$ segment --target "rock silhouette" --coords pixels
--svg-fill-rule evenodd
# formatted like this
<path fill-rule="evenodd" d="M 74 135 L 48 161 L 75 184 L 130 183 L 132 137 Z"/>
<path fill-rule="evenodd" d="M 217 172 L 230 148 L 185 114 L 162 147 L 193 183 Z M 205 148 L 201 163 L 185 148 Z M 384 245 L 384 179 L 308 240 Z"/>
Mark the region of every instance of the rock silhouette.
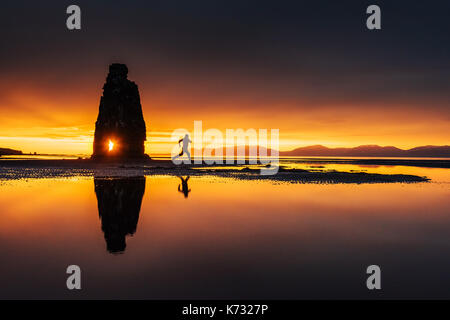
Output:
<path fill-rule="evenodd" d="M 3 155 L 21 155 L 23 154 L 22 151 L 6 148 L 0 148 L 0 156 Z"/>
<path fill-rule="evenodd" d="M 126 236 L 134 234 L 136 230 L 143 196 L 145 191 L 145 176 L 140 177 L 114 178 L 94 178 L 95 191 L 98 203 L 98 210 L 106 243 L 107 249 L 110 253 L 120 253 L 124 251 L 126 247 Z"/>
<path fill-rule="evenodd" d="M 109 73 L 103 88 L 103 94 L 100 100 L 99 112 L 95 127 L 95 132 L 92 159 L 144 159 L 149 157 L 144 152 L 144 142 L 146 139 L 146 126 L 143 116 L 138 87 L 135 83 L 127 79 L 128 69 L 125 64 L 114 63 L 109 66 Z"/>

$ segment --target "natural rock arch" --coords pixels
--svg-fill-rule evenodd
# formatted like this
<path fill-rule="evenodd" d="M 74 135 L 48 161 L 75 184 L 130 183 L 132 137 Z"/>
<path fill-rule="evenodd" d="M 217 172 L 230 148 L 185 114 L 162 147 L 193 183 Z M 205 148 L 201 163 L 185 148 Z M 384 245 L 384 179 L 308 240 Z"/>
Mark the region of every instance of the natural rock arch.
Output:
<path fill-rule="evenodd" d="M 100 100 L 99 112 L 95 127 L 95 132 L 92 159 L 137 159 L 149 158 L 144 152 L 144 142 L 146 139 L 146 127 L 142 111 L 138 87 L 135 83 L 127 79 L 128 69 L 125 64 L 114 63 L 109 66 L 109 73 L 103 88 L 103 94 Z"/>

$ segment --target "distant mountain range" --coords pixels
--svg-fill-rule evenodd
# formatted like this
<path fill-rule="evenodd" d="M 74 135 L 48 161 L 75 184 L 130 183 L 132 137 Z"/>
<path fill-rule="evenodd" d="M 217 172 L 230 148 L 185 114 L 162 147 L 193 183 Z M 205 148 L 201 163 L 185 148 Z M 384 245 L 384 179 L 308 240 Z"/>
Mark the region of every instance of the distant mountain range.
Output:
<path fill-rule="evenodd" d="M 320 145 L 312 145 L 314 146 L 302 147 L 290 151 L 280 152 L 280 156 L 318 156 L 361 157 L 446 157 L 444 158 L 450 157 L 450 146 L 422 146 L 404 150 L 402 149 L 391 146 L 382 147 L 377 145 L 364 145 L 352 148 L 330 148 Z"/>
<path fill-rule="evenodd" d="M 289 151 L 280 151 L 278 155 L 283 156 L 327 156 L 350 157 L 427 157 L 450 158 L 450 146 L 421 146 L 406 150 L 391 146 L 366 145 L 350 148 L 330 148 L 320 145 L 314 145 L 312 146 L 302 147 Z M 0 155 L 23 155 L 22 151 L 6 148 L 0 148 Z M 256 149 L 264 154 L 270 155 L 272 150 L 259 147 Z M 249 146 L 245 146 L 245 154 L 249 155 Z M 223 148 L 223 155 L 226 155 L 228 148 Z M 234 154 L 237 155 L 237 148 L 234 146 Z M 194 150 L 192 150 L 192 154 L 194 154 Z"/>
<path fill-rule="evenodd" d="M 0 156 L 3 155 L 21 155 L 23 154 L 22 151 L 15 150 L 7 148 L 0 148 Z"/>

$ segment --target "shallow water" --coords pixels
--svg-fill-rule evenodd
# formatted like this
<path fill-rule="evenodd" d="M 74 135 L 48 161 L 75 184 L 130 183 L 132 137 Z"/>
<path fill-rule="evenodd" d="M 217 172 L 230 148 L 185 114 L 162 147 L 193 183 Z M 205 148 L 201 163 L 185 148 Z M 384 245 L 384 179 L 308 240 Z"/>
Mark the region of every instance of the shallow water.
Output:
<path fill-rule="evenodd" d="M 352 165 L 333 165 L 322 169 L 414 174 L 431 178 L 432 182 L 404 184 L 294 184 L 266 181 L 248 181 L 214 177 L 191 177 L 184 186 L 180 178 L 169 176 L 149 176 L 138 179 L 102 179 L 87 177 L 48 179 L 11 180 L 0 185 L 0 249 L 2 256 L 0 267 L 0 298 L 250 298 L 254 299 L 309 298 L 450 298 L 450 170 L 410 167 L 363 167 Z M 72 264 L 80 265 L 82 272 L 82 291 L 69 291 L 66 287 L 66 267 Z M 366 289 L 366 267 L 372 264 L 380 265 L 382 274 L 382 290 L 375 292 Z"/>

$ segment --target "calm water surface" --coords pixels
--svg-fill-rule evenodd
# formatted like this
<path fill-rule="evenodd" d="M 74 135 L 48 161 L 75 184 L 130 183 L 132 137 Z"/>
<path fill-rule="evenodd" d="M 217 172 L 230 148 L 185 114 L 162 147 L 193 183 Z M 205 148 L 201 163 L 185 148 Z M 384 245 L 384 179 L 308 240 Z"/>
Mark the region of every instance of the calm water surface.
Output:
<path fill-rule="evenodd" d="M 324 169 L 354 170 L 371 172 L 416 174 L 430 177 L 433 182 L 409 184 L 294 184 L 235 180 L 228 178 L 192 177 L 185 183 L 179 177 L 151 176 L 129 179 L 77 178 L 65 179 L 36 179 L 0 182 L 0 298 L 235 298 L 270 299 L 295 298 L 450 298 L 450 170 L 408 167 L 329 165 Z M 382 291 L 370 292 L 366 289 L 366 266 L 378 264 L 382 271 Z M 66 290 L 66 267 L 72 264 L 80 265 L 82 272 L 82 291 Z"/>

